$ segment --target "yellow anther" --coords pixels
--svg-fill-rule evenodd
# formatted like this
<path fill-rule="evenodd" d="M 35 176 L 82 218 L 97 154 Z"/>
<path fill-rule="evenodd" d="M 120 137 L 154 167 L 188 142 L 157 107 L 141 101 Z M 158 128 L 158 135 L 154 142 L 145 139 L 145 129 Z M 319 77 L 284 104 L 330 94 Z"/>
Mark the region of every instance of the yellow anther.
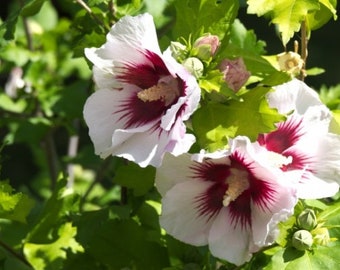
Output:
<path fill-rule="evenodd" d="M 164 102 L 166 106 L 172 103 L 177 96 L 179 95 L 179 91 L 177 81 L 173 79 L 169 82 L 164 82 L 162 81 L 158 83 L 158 84 L 151 87 L 143 90 L 139 92 L 138 93 L 137 95 L 139 99 L 145 102 L 148 102 L 160 100 Z"/>
<path fill-rule="evenodd" d="M 223 202 L 222 202 L 224 206 L 228 206 L 232 201 L 236 200 L 238 196 L 242 194 L 245 190 L 249 188 L 248 172 L 244 170 L 236 169 L 231 169 L 231 173 L 229 177 L 226 179 L 227 185 L 228 183 L 228 188 L 225 193 L 223 197 Z"/>

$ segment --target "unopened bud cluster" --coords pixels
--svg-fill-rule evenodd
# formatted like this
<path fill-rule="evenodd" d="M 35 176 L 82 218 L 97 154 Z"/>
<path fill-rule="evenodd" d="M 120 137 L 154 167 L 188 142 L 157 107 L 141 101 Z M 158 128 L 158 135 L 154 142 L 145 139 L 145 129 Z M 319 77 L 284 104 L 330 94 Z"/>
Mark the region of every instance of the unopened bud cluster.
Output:
<path fill-rule="evenodd" d="M 173 57 L 178 61 L 183 64 L 188 71 L 198 79 L 203 75 L 205 66 L 209 63 L 215 55 L 219 47 L 220 43 L 218 36 L 212 35 L 209 33 L 207 33 L 195 40 L 192 46 L 187 44 L 187 46 L 179 42 L 172 42 L 169 48 Z"/>
<path fill-rule="evenodd" d="M 297 224 L 299 228 L 293 235 L 292 240 L 292 245 L 297 249 L 302 251 L 307 250 L 312 248 L 313 244 L 318 245 L 327 245 L 330 241 L 329 233 L 327 228 L 321 227 L 317 220 L 315 213 L 312 209 L 306 209 L 301 212 L 297 218 Z"/>
<path fill-rule="evenodd" d="M 186 45 L 179 42 L 172 42 L 169 48 L 172 56 L 179 62 L 193 75 L 198 79 L 202 77 L 207 68 L 212 62 L 213 59 L 216 55 L 220 46 L 220 41 L 218 36 L 206 33 L 194 41 L 192 46 L 189 41 Z M 251 74 L 247 69 L 243 60 L 242 57 L 231 59 L 226 58 L 221 60 L 217 63 L 217 67 L 222 74 L 223 79 L 228 87 L 235 92 L 238 92 L 245 84 L 248 80 Z"/>

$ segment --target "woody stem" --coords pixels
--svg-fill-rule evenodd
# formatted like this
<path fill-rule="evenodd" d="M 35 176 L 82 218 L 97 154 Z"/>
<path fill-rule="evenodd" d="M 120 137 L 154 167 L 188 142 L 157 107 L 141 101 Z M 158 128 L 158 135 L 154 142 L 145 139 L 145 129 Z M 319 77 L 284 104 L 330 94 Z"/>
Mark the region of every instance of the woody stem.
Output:
<path fill-rule="evenodd" d="M 306 72 L 305 72 L 308 53 L 307 45 L 308 45 L 307 29 L 306 22 L 304 21 L 302 21 L 301 26 L 301 57 L 303 61 L 303 66 L 300 73 L 299 79 L 303 81 L 306 76 Z"/>

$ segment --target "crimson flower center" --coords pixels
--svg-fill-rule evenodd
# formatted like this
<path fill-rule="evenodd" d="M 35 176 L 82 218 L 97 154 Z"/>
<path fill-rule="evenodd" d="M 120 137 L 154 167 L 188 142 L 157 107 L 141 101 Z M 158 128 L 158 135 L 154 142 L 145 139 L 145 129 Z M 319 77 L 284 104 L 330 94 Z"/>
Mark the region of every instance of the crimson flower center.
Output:
<path fill-rule="evenodd" d="M 165 106 L 171 105 L 180 94 L 178 83 L 176 79 L 171 76 L 167 76 L 159 80 L 157 84 L 150 87 L 139 92 L 138 91 L 137 97 L 144 102 L 158 101 L 159 100 L 163 102 L 164 102 Z"/>
<path fill-rule="evenodd" d="M 227 177 L 226 182 L 228 185 L 228 187 L 223 198 L 223 206 L 227 206 L 233 201 L 237 199 L 239 195 L 241 195 L 245 190 L 249 188 L 248 172 L 247 171 L 234 168 L 230 168 L 230 175 Z"/>

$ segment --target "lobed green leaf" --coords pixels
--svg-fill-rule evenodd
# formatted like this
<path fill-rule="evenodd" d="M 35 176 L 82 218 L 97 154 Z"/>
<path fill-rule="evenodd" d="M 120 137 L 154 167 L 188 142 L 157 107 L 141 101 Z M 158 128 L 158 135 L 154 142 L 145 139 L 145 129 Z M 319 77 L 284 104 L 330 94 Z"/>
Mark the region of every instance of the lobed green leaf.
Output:
<path fill-rule="evenodd" d="M 270 108 L 265 98 L 265 94 L 271 89 L 264 87 L 258 87 L 248 91 L 245 95 L 240 96 L 243 101 L 232 100 L 227 104 L 209 103 L 205 106 L 203 106 L 194 114 L 192 123 L 194 131 L 198 139 L 198 142 L 202 148 L 208 149 L 211 151 L 223 148 L 227 145 L 228 139 L 240 135 L 248 136 L 253 141 L 257 139 L 258 134 L 269 132 L 275 128 L 275 123 L 282 121 L 286 118 L 278 113 L 277 110 Z"/>

